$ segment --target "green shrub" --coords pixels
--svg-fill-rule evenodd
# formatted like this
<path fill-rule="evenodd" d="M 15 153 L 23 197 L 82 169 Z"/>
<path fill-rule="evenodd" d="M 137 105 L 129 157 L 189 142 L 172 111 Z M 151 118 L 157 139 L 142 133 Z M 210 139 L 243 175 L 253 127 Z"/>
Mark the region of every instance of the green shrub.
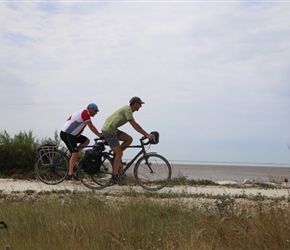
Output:
<path fill-rule="evenodd" d="M 15 177 L 19 178 L 22 177 L 30 177 L 34 176 L 34 165 L 37 155 L 37 150 L 40 145 L 46 143 L 53 143 L 59 145 L 60 141 L 57 131 L 55 132 L 55 136 L 54 140 L 50 138 L 46 138 L 40 141 L 33 135 L 32 131 L 26 132 L 20 132 L 13 137 L 8 134 L 6 130 L 0 133 L 0 176 L 4 176 Z"/>

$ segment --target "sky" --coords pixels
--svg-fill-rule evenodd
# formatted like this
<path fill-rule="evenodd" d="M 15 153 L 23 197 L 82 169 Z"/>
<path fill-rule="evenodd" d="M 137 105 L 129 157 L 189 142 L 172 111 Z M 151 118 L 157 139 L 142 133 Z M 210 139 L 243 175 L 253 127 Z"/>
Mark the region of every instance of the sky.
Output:
<path fill-rule="evenodd" d="M 139 111 L 134 113 L 134 119 L 148 132 L 157 130 L 160 134 L 159 145 L 152 145 L 150 151 L 158 152 L 171 161 L 242 162 L 280 164 L 290 164 L 290 86 L 289 82 L 290 76 L 290 1 L 15 1 L 0 1 L 0 111 L 1 117 L 0 132 L 5 131 L 12 136 L 21 132 L 32 131 L 37 138 L 53 137 L 55 132 L 59 131 L 69 115 L 95 101 L 101 111 L 92 119 L 94 125 L 100 130 L 106 118 L 117 109 L 128 104 L 131 97 L 139 96 L 145 103 Z M 135 145 L 142 136 L 127 124 L 120 129 L 132 135 Z M 87 127 L 84 133 L 91 141 L 96 137 Z M 132 150 L 126 150 L 124 158 L 133 155 Z"/>

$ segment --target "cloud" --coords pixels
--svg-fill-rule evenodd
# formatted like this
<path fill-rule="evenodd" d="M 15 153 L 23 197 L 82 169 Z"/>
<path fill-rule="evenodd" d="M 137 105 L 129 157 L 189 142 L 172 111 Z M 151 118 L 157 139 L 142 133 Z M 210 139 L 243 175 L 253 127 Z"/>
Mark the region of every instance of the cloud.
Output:
<path fill-rule="evenodd" d="M 90 102 L 97 102 L 101 111 L 94 121 L 100 128 L 107 115 L 122 105 L 127 104 L 131 96 L 140 95 L 147 104 L 135 115 L 137 120 L 145 129 L 160 130 L 164 143 L 159 146 L 174 159 L 247 161 L 247 157 L 253 161 L 264 161 L 264 157 L 273 162 L 288 162 L 288 150 L 285 146 L 289 140 L 289 83 L 289 58 L 290 46 L 289 17 L 285 3 L 224 3 L 220 2 L 200 3 L 114 2 L 79 3 L 66 2 L 12 3 L 0 3 L 0 46 L 1 114 L 7 117 L 0 127 L 14 133 L 32 128 L 39 136 L 51 136 L 56 128 L 59 128 L 70 113 L 85 106 Z M 11 115 L 7 115 L 7 106 L 22 111 L 19 118 L 23 123 L 19 126 Z M 128 126 L 123 128 L 129 131 L 137 141 L 139 135 Z M 266 143 L 274 145 L 268 148 L 262 145 Z M 90 131 L 86 130 L 87 135 L 94 137 Z M 210 152 L 206 149 L 208 145 L 212 145 Z M 255 154 L 250 153 L 249 148 L 254 150 Z M 199 152 L 195 157 L 192 152 Z M 280 150 L 280 146 L 286 150 Z"/>

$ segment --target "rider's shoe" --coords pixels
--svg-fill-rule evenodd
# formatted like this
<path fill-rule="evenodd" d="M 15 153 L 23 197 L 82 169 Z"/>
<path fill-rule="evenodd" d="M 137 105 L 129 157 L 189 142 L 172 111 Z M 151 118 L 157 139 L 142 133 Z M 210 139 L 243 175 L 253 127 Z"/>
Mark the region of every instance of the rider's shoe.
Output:
<path fill-rule="evenodd" d="M 66 180 L 70 181 L 73 180 L 73 175 L 67 175 Z"/>
<path fill-rule="evenodd" d="M 80 180 L 79 175 L 79 173 L 77 169 L 75 168 L 74 167 L 73 175 L 72 176 L 74 180 L 79 181 Z"/>
<path fill-rule="evenodd" d="M 122 182 L 121 177 L 118 173 L 117 175 L 112 175 L 110 182 L 110 185 L 119 184 L 117 185 L 122 185 Z"/>

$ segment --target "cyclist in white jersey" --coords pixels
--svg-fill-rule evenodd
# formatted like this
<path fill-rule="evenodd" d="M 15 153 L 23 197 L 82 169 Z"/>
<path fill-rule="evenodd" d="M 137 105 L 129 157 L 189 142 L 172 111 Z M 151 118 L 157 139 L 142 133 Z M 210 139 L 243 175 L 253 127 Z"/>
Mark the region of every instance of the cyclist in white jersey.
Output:
<path fill-rule="evenodd" d="M 98 107 L 95 103 L 91 103 L 86 107 L 88 108 L 77 111 L 70 116 L 62 127 L 61 129 L 60 136 L 64 142 L 71 153 L 71 157 L 69 163 L 68 180 L 72 180 L 73 170 L 74 166 L 78 158 L 79 151 L 81 151 L 83 147 L 89 145 L 90 141 L 87 137 L 81 134 L 87 125 L 90 129 L 96 136 L 101 137 L 102 135 L 98 130 L 93 124 L 90 117 L 94 117 L 99 111 Z"/>

